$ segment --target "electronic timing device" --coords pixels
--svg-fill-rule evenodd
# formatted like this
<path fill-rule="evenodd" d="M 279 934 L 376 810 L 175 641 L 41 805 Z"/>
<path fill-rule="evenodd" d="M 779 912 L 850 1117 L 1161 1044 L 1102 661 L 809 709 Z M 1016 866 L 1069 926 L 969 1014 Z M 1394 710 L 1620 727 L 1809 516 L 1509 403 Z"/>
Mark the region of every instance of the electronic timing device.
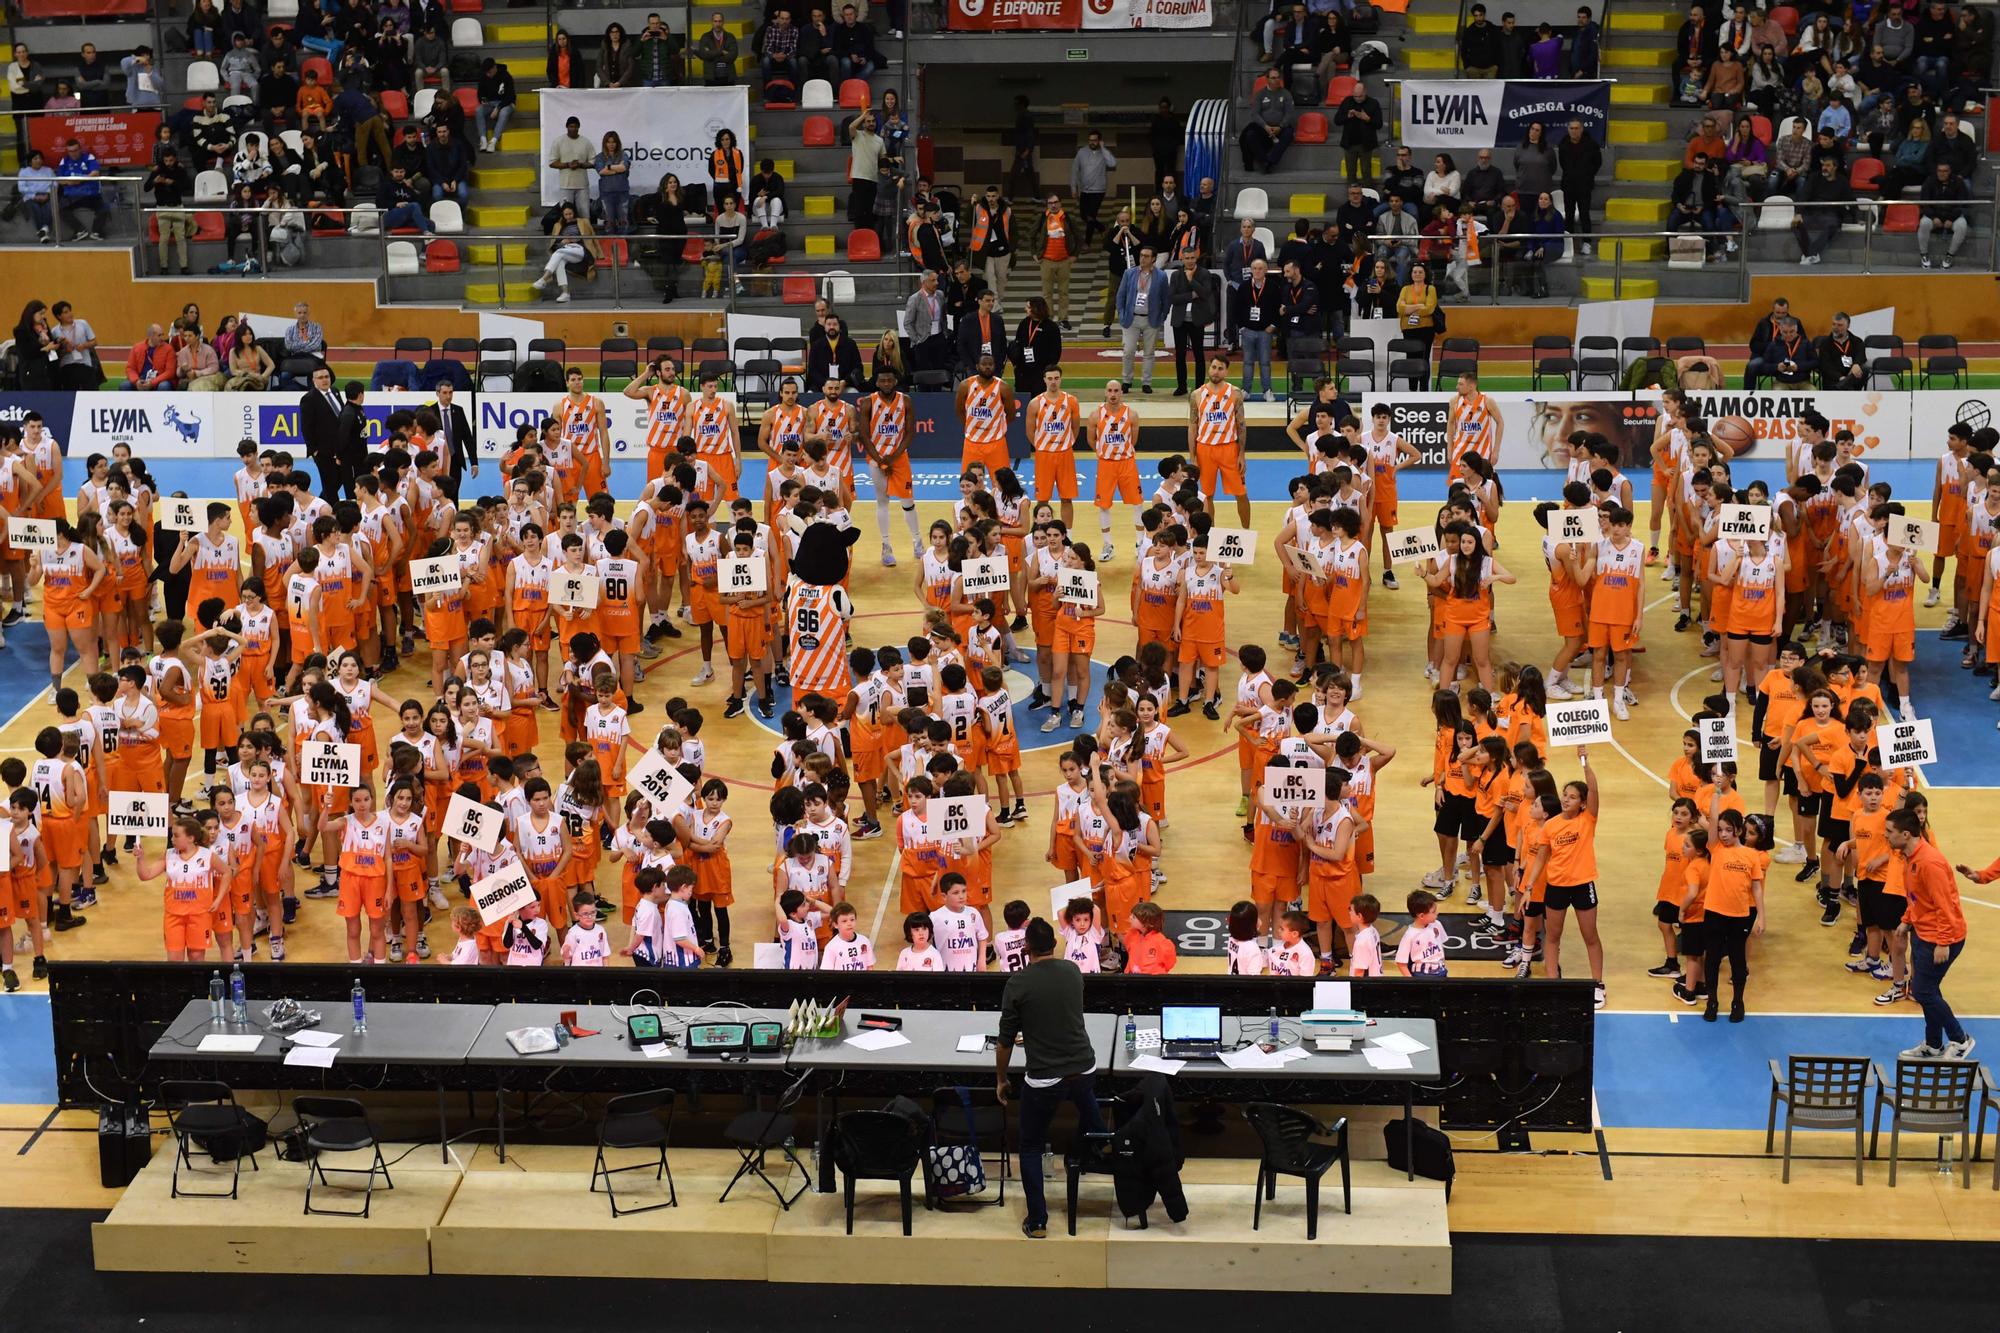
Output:
<path fill-rule="evenodd" d="M 641 1012 L 632 1014 L 628 1019 L 628 1039 L 632 1049 L 639 1050 L 665 1042 L 661 1019 L 658 1014 Z"/>

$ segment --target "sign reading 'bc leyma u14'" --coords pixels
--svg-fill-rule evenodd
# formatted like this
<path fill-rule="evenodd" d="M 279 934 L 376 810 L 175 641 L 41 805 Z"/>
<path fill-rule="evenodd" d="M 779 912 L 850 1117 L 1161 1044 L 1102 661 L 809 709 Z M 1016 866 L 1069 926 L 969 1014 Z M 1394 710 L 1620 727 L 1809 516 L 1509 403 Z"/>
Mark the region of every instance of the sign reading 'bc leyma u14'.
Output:
<path fill-rule="evenodd" d="M 1547 141 L 1560 139 L 1573 119 L 1583 122 L 1585 135 L 1603 141 L 1610 111 L 1610 85 L 1608 81 L 1478 80 L 1407 80 L 1400 85 L 1400 111 L 1403 141 L 1411 147 L 1447 149 L 1516 146 L 1526 141 L 1531 124 L 1542 123 Z"/>

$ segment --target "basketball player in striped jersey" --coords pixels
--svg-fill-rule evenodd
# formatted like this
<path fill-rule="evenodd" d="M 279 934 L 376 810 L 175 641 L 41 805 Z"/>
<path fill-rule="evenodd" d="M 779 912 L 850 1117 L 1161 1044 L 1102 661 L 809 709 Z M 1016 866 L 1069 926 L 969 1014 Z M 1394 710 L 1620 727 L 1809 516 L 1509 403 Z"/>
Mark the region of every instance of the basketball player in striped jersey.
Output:
<path fill-rule="evenodd" d="M 1100 562 L 1111 560 L 1114 553 L 1111 535 L 1111 509 L 1114 497 L 1126 503 L 1132 515 L 1135 537 L 1143 531 L 1139 523 L 1143 493 L 1136 466 L 1136 442 L 1138 423 L 1130 407 L 1123 401 L 1123 384 L 1114 378 L 1104 385 L 1105 400 L 1092 419 L 1090 428 L 1091 442 L 1097 459 L 1094 502 L 1098 511 L 1102 548 Z"/>
<path fill-rule="evenodd" d="M 990 475 L 1009 465 L 1007 442 L 1008 427 L 1018 408 L 1012 388 L 995 375 L 995 358 L 989 354 L 979 356 L 973 375 L 959 382 L 954 401 L 962 424 L 963 436 L 961 471 L 970 470 L 974 463 L 982 464 Z"/>
<path fill-rule="evenodd" d="M 1228 382 L 1228 363 L 1226 357 L 1216 356 L 1209 360 L 1208 381 L 1190 395 L 1189 447 L 1197 464 L 1200 491 L 1212 504 L 1225 490 L 1235 496 L 1240 526 L 1248 528 L 1251 522 L 1244 463 L 1246 437 L 1243 394 Z"/>
<path fill-rule="evenodd" d="M 1456 393 L 1448 409 L 1448 436 L 1447 453 L 1449 464 L 1448 482 L 1460 480 L 1465 474 L 1460 461 L 1467 452 L 1476 453 L 1489 463 L 1495 462 L 1499 425 L 1498 409 L 1487 396 L 1479 391 L 1477 374 L 1466 372 L 1458 376 Z"/>
<path fill-rule="evenodd" d="M 712 370 L 702 370 L 699 379 L 699 396 L 693 405 L 687 434 L 695 440 L 696 456 L 713 470 L 723 482 L 720 497 L 733 498 L 737 493 L 741 470 L 741 449 L 738 419 L 733 403 L 719 396 L 719 379 Z"/>
<path fill-rule="evenodd" d="M 646 402 L 647 477 L 650 483 L 669 471 L 679 439 L 690 433 L 693 395 L 678 381 L 678 367 L 670 356 L 662 356 L 655 359 L 643 375 L 627 384 L 623 391 L 625 398 Z"/>
<path fill-rule="evenodd" d="M 788 446 L 800 446 L 806 433 L 807 411 L 799 402 L 799 385 L 795 378 L 787 377 L 780 384 L 778 402 L 765 409 L 760 422 L 758 444 L 771 464 L 779 463 L 782 451 Z"/>
<path fill-rule="evenodd" d="M 606 413 L 602 402 L 594 395 L 585 392 L 583 372 L 574 366 L 565 373 L 567 392 L 551 413 L 560 424 L 560 434 L 569 449 L 569 466 L 565 468 L 559 463 L 560 483 L 567 499 L 578 500 L 603 487 L 609 475 L 610 448 Z"/>
<path fill-rule="evenodd" d="M 842 398 L 847 386 L 838 376 L 830 376 L 823 386 L 823 397 L 808 408 L 808 435 L 824 438 L 828 444 L 827 460 L 840 474 L 850 497 L 854 494 L 855 469 L 853 448 L 860 421 L 854 407 Z"/>
<path fill-rule="evenodd" d="M 1024 416 L 1026 428 L 1034 459 L 1035 496 L 1038 503 L 1044 503 L 1059 495 L 1061 519 L 1066 529 L 1073 527 L 1073 508 L 1077 490 L 1075 447 L 1080 418 L 1080 404 L 1075 396 L 1063 391 L 1061 369 L 1052 366 L 1043 371 L 1044 391 L 1028 401 Z"/>
<path fill-rule="evenodd" d="M 846 592 L 837 582 L 813 583 L 796 577 L 785 595 L 784 625 L 788 640 L 787 667 L 794 698 L 812 692 L 833 700 L 844 700 L 854 686 L 845 643 L 855 610 Z M 859 539 L 858 529 L 842 531 L 816 522 L 807 526 L 793 561 L 794 568 L 846 567 L 844 547 Z"/>
<path fill-rule="evenodd" d="M 881 544 L 881 564 L 892 568 L 898 563 L 889 537 L 889 498 L 898 498 L 916 557 L 921 558 L 922 549 L 909 455 L 912 414 L 909 398 L 898 391 L 895 371 L 885 368 L 875 375 L 876 393 L 858 401 L 858 447 L 874 474 L 874 493 Z"/>

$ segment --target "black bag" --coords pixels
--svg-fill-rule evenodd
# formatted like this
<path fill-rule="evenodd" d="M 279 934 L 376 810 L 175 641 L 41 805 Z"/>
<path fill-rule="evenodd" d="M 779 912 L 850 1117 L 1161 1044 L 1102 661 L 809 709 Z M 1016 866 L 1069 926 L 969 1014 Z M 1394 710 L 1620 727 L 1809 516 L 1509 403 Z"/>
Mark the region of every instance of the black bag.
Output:
<path fill-rule="evenodd" d="M 517 367 L 515 378 L 516 390 L 522 392 L 561 392 L 564 387 L 564 368 L 560 363 L 545 359 L 536 359 L 524 363 Z"/>
<path fill-rule="evenodd" d="M 798 103 L 798 86 L 790 79 L 780 76 L 774 76 L 765 82 L 763 92 L 763 104 L 767 106 L 780 107 L 795 107 Z"/>
<path fill-rule="evenodd" d="M 1393 1169 L 1410 1170 L 1413 1160 L 1415 1175 L 1445 1182 L 1448 1200 L 1455 1169 L 1450 1139 L 1444 1132 L 1414 1117 L 1400 1117 L 1386 1123 L 1384 1127 L 1387 1161 Z"/>
<path fill-rule="evenodd" d="M 195 1143 L 215 1161 L 230 1161 L 240 1156 L 248 1157 L 264 1149 L 269 1141 L 268 1124 L 264 1119 L 238 1108 L 239 1127 L 235 1132 L 212 1136 L 194 1136 Z"/>

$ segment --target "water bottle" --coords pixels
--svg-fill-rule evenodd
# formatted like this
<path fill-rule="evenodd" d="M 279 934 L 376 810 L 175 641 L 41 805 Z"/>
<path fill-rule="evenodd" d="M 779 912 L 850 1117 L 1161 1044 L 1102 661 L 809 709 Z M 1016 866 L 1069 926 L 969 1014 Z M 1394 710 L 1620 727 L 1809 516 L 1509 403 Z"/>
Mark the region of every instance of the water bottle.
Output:
<path fill-rule="evenodd" d="M 1276 1007 L 1272 1006 L 1269 1011 L 1268 1026 L 1268 1037 L 1270 1046 L 1276 1048 L 1280 1041 L 1280 1024 L 1279 1015 Z"/>
<path fill-rule="evenodd" d="M 231 1021 L 238 1024 L 246 1024 L 249 1020 L 247 1005 L 247 991 L 245 978 L 240 964 L 233 967 L 229 979 L 230 1013 Z"/>
<path fill-rule="evenodd" d="M 226 988 L 221 974 L 218 970 L 213 972 L 208 987 L 210 1019 L 212 1025 L 222 1025 L 225 1020 L 224 1000 Z"/>
<path fill-rule="evenodd" d="M 1137 1051 L 1137 1029 L 1135 1016 L 1129 1012 L 1124 1019 L 1123 1033 L 1125 1049 L 1129 1056 Z"/>
<path fill-rule="evenodd" d="M 357 977 L 351 991 L 352 1011 L 353 1017 L 352 1032 L 356 1034 L 365 1034 L 367 1030 L 365 1013 L 366 1007 L 365 990 Z"/>

